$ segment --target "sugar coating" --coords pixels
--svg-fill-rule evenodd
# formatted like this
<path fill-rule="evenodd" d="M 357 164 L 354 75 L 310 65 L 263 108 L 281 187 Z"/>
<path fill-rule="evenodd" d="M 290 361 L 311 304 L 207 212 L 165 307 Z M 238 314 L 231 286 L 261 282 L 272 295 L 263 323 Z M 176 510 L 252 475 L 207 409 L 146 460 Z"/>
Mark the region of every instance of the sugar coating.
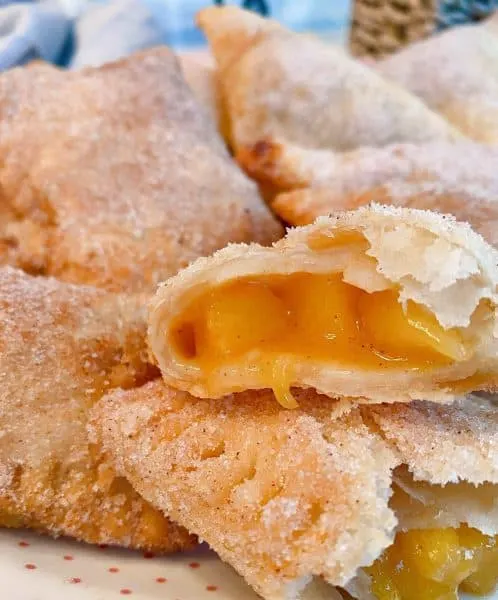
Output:
<path fill-rule="evenodd" d="M 107 543 L 160 550 L 174 550 L 193 543 L 185 531 L 169 522 L 138 495 L 126 480 L 118 476 L 95 448 L 88 444 L 86 429 L 89 409 L 105 392 L 118 386 L 129 387 L 142 383 L 154 375 L 146 361 L 143 311 L 135 300 L 118 297 L 90 287 L 63 284 L 51 278 L 33 278 L 9 267 L 1 267 L 0 275 L 0 525 L 14 527 L 29 527 L 55 535 L 68 535 L 92 543 Z"/>
<path fill-rule="evenodd" d="M 487 482 L 498 484 L 498 412 L 493 402 L 483 398 L 473 397 L 471 401 L 459 399 L 452 405 L 442 407 L 428 402 L 416 401 L 410 404 L 370 407 L 368 413 L 381 429 L 385 437 L 392 442 L 402 457 L 403 462 L 413 474 L 415 479 L 441 485 L 463 481 L 477 485 Z"/>
<path fill-rule="evenodd" d="M 321 575 L 332 584 L 343 584 L 353 576 L 359 566 L 371 563 L 392 540 L 395 519 L 388 506 L 391 471 L 395 463 L 391 452 L 383 441 L 368 431 L 357 412 L 335 418 L 335 401 L 306 392 L 299 394 L 300 408 L 294 411 L 282 411 L 269 392 L 245 393 L 218 401 L 196 399 L 166 387 L 160 380 L 136 390 L 111 394 L 94 409 L 92 424 L 94 439 L 100 441 L 120 472 L 126 475 L 137 490 L 154 504 L 198 534 L 226 561 L 236 568 L 263 597 L 273 600 L 298 598 L 301 585 L 313 575 Z"/>
<path fill-rule="evenodd" d="M 0 260 L 35 274 L 53 275 L 66 281 L 92 284 L 114 291 L 146 291 L 193 260 L 233 241 L 258 241 L 266 244 L 280 237 L 281 229 L 259 197 L 255 184 L 249 181 L 235 166 L 206 111 L 195 100 L 184 80 L 174 55 L 166 48 L 156 48 L 100 68 L 69 72 L 38 64 L 9 71 L 0 77 L 0 182 L 3 200 L 0 212 Z"/>
<path fill-rule="evenodd" d="M 419 142 L 434 139 L 452 139 L 460 136 L 442 117 L 433 112 L 413 95 L 382 77 L 375 71 L 348 56 L 342 51 L 311 36 L 296 34 L 243 10 L 231 7 L 225 22 L 222 11 L 230 9 L 213 8 L 202 10 L 200 24 L 206 34 L 218 66 L 223 100 L 230 116 L 231 141 L 236 149 L 269 137 L 311 148 L 323 148 L 346 150 L 365 145 L 381 146 L 389 143 L 405 141 Z"/>
<path fill-rule="evenodd" d="M 208 113 L 214 123 L 217 124 L 219 119 L 218 94 L 217 72 L 209 55 L 189 53 L 183 53 L 178 56 L 179 61 L 183 75 L 194 95 L 198 101 Z"/>
<path fill-rule="evenodd" d="M 479 25 L 454 28 L 423 41 L 413 44 L 390 57 L 378 62 L 376 68 L 379 73 L 414 93 L 435 110 L 439 112 L 469 137 L 482 142 L 494 144 L 498 143 L 498 35 L 492 27 Z"/>

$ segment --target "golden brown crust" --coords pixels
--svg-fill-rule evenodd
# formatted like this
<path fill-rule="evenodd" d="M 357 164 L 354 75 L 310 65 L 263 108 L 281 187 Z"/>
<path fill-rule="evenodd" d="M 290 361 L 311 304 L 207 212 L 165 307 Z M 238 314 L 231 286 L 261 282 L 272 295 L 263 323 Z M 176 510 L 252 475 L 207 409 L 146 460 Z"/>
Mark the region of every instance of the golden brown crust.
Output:
<path fill-rule="evenodd" d="M 132 387 L 149 379 L 154 373 L 145 360 L 143 311 L 135 300 L 120 298 L 89 287 L 66 285 L 49 278 L 33 278 L 9 267 L 0 268 L 0 524 L 9 527 L 30 527 L 54 535 L 68 535 L 85 541 L 167 551 L 191 546 L 193 541 L 183 529 L 171 523 L 149 505 L 105 462 L 97 449 L 88 444 L 86 429 L 89 408 L 105 391 L 117 387 Z"/>
<path fill-rule="evenodd" d="M 114 291 L 150 291 L 161 281 L 198 256 L 208 254 L 232 241 L 259 241 L 267 244 L 281 236 L 281 228 L 259 197 L 256 187 L 235 166 L 206 112 L 197 104 L 184 80 L 174 55 L 167 48 L 157 48 L 102 67 L 67 73 L 43 64 L 11 70 L 0 76 L 0 184 L 3 192 L 0 213 L 0 261 L 33 273 L 51 275 L 69 282 L 88 283 Z"/>
<path fill-rule="evenodd" d="M 383 145 L 394 142 L 409 141 L 417 142 L 433 139 L 452 139 L 460 136 L 443 118 L 430 110 L 414 96 L 383 78 L 375 71 L 347 56 L 343 51 L 310 36 L 293 33 L 248 11 L 232 7 L 220 8 L 213 7 L 201 11 L 199 22 L 207 37 L 218 65 L 223 99 L 231 121 L 231 146 L 236 149 L 269 137 L 306 147 L 345 150 L 364 145 Z"/>
<path fill-rule="evenodd" d="M 393 457 L 384 443 L 366 428 L 356 412 L 337 418 L 333 417 L 336 402 L 309 392 L 300 393 L 300 410 L 282 411 L 269 392 L 249 393 L 222 401 L 202 401 L 168 388 L 158 380 L 136 390 L 108 395 L 93 411 L 95 434 L 118 468 L 143 496 L 204 538 L 219 555 L 237 569 L 263 598 L 293 600 L 313 575 L 321 575 L 332 584 L 343 584 L 353 576 L 359 566 L 369 564 L 391 541 L 395 520 L 387 505 Z"/>
<path fill-rule="evenodd" d="M 454 394 L 480 388 L 495 388 L 498 384 L 496 361 L 496 312 L 498 273 L 497 252 L 466 224 L 458 223 L 451 218 L 420 210 L 373 206 L 327 218 L 321 217 L 315 224 L 289 231 L 286 237 L 271 248 L 258 246 L 232 245 L 208 258 L 198 260 L 160 287 L 151 302 L 149 321 L 149 343 L 166 383 L 200 397 L 220 397 L 224 394 L 268 386 L 268 380 L 262 380 L 257 367 L 260 356 L 258 349 L 208 372 L 177 356 L 171 337 L 171 325 L 194 299 L 219 285 L 242 278 L 299 273 L 343 273 L 344 280 L 370 292 L 398 288 L 400 301 L 412 300 L 427 307 L 445 328 L 462 327 L 478 342 L 474 356 L 450 366 L 419 371 L 390 369 L 388 378 L 383 368 L 364 371 L 324 360 L 320 361 L 298 357 L 292 360 L 293 379 L 288 383 L 301 387 L 312 387 L 330 396 L 352 396 L 376 402 L 394 402 L 428 398 L 440 402 L 450 401 Z M 470 318 L 481 299 L 489 299 L 490 318 L 475 328 Z M 335 237 L 346 230 L 359 234 L 356 242 Z"/>
<path fill-rule="evenodd" d="M 376 68 L 381 74 L 402 86 L 419 97 L 429 106 L 440 113 L 450 122 L 467 136 L 480 142 L 492 144 L 498 144 L 498 37 L 494 31 L 492 20 L 486 26 L 479 25 L 454 28 L 409 46 L 397 53 L 377 63 Z"/>

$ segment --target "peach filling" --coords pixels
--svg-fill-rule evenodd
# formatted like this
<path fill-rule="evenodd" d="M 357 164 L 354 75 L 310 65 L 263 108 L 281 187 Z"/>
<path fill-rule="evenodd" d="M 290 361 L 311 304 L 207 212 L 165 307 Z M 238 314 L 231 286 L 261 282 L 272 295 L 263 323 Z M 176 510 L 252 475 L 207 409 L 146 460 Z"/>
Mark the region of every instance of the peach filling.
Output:
<path fill-rule="evenodd" d="M 285 405 L 294 404 L 289 391 L 296 357 L 301 361 L 335 362 L 342 368 L 376 369 L 381 368 L 426 369 L 465 360 L 469 351 L 458 329 L 445 330 L 428 310 L 409 300 L 404 311 L 395 290 L 369 293 L 342 281 L 341 273 L 329 275 L 298 273 L 287 276 L 264 276 L 237 280 L 217 287 L 194 300 L 172 326 L 170 338 L 178 359 L 193 363 L 208 374 L 221 367 L 235 364 L 240 360 L 250 361 L 252 369 L 257 368 L 265 387 L 273 388 L 279 400 Z"/>
<path fill-rule="evenodd" d="M 458 591 L 479 595 L 485 595 L 493 591 L 498 581 L 498 536 L 490 537 L 466 526 L 458 528 L 414 530 L 397 534 L 394 544 L 370 567 L 365 570 L 371 578 L 373 595 L 380 600 L 458 600 Z"/>

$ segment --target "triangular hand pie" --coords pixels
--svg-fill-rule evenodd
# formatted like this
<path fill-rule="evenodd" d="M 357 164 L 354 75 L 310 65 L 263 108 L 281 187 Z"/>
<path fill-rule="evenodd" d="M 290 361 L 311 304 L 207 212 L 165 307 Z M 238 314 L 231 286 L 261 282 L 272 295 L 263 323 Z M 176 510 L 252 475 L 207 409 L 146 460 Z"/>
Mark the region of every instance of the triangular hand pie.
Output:
<path fill-rule="evenodd" d="M 493 388 L 498 384 L 496 307 L 498 275 L 498 253 L 467 225 L 429 211 L 373 206 L 319 220 L 313 225 L 292 230 L 270 249 L 255 245 L 232 245 L 208 258 L 200 259 L 161 286 L 151 301 L 148 342 L 166 383 L 201 397 L 219 398 L 225 394 L 249 389 L 272 388 L 280 402 L 287 406 L 295 405 L 290 387 L 312 387 L 329 396 L 355 396 L 375 402 L 408 401 L 415 398 L 449 401 L 456 391 Z"/>
<path fill-rule="evenodd" d="M 470 25 L 454 28 L 409 46 L 397 53 L 377 63 L 376 67 L 381 74 L 402 86 L 419 97 L 430 107 L 441 114 L 468 137 L 484 143 L 498 144 L 498 35 L 491 23 L 487 25 Z"/>
<path fill-rule="evenodd" d="M 459 136 L 447 122 L 408 92 L 384 79 L 375 71 L 349 57 L 346 53 L 311 36 L 293 33 L 272 21 L 235 7 L 210 7 L 201 11 L 198 16 L 199 24 L 206 34 L 218 66 L 222 107 L 229 132 L 229 141 L 234 150 L 268 137 L 312 148 L 325 148 L 345 150 L 364 145 L 383 145 L 394 142 L 453 138 Z"/>
<path fill-rule="evenodd" d="M 93 543 L 107 543 L 138 548 L 172 551 L 191 546 L 194 540 L 180 527 L 173 524 L 141 498 L 103 459 L 98 449 L 88 443 L 86 428 L 89 409 L 107 390 L 117 387 L 129 388 L 142 383 L 152 376 L 151 368 L 145 361 L 145 327 L 142 311 L 131 299 L 118 298 L 91 287 L 67 285 L 48 278 L 33 278 L 17 270 L 5 267 L 0 269 L 0 526 L 32 528 L 55 536 L 64 535 Z"/>
<path fill-rule="evenodd" d="M 0 75 L 0 184 L 3 202 L 0 211 L 0 261 L 34 274 L 51 275 L 68 282 L 92 284 L 113 291 L 150 292 L 157 284 L 199 256 L 206 255 L 232 241 L 270 243 L 281 236 L 283 231 L 262 201 L 255 187 L 233 162 L 207 113 L 196 101 L 182 77 L 176 58 L 167 48 L 156 48 L 99 68 L 68 72 L 43 64 L 11 70 Z"/>
<path fill-rule="evenodd" d="M 496 582 L 498 563 L 498 411 L 487 400 L 462 400 L 449 407 L 423 402 L 366 407 L 341 415 L 344 404 L 305 390 L 299 393 L 300 408 L 292 412 L 279 407 L 270 392 L 249 392 L 219 400 L 199 400 L 156 381 L 139 389 L 110 393 L 93 409 L 92 440 L 101 445 L 105 455 L 145 498 L 207 541 L 265 600 L 299 600 L 313 575 L 333 585 L 345 586 L 358 599 L 457 600 L 457 588 L 488 593 Z"/>

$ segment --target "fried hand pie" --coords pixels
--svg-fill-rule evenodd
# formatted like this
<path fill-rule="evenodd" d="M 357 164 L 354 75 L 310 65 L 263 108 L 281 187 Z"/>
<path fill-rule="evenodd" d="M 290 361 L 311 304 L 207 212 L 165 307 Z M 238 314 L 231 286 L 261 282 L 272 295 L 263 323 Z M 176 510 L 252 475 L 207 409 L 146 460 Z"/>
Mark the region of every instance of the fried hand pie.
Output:
<path fill-rule="evenodd" d="M 374 70 L 351 58 L 342 50 L 309 35 L 293 33 L 272 21 L 235 7 L 209 7 L 198 13 L 198 23 L 206 35 L 217 64 L 221 95 L 221 108 L 231 146 L 236 151 L 241 147 L 269 137 L 310 148 L 322 148 L 346 150 L 365 145 L 383 146 L 389 143 L 406 141 L 417 142 L 438 139 L 452 139 L 460 135 L 450 124 L 407 91 L 383 78 Z"/>
<path fill-rule="evenodd" d="M 43 64 L 14 69 L 0 75 L 0 186 L 3 194 L 0 215 L 0 261 L 33 274 L 50 275 L 68 282 L 90 284 L 113 291 L 151 292 L 156 284 L 197 258 L 235 241 L 270 243 L 281 236 L 282 229 L 259 197 L 256 187 L 234 164 L 206 111 L 197 102 L 183 78 L 175 56 L 166 48 L 155 48 L 105 66 L 68 72 Z"/>
<path fill-rule="evenodd" d="M 453 28 L 407 47 L 395 54 L 377 63 L 376 68 L 382 75 L 405 88 L 420 98 L 429 106 L 442 115 L 457 128 L 470 138 L 483 143 L 498 144 L 498 35 L 491 23 L 487 25 L 471 25 Z"/>
<path fill-rule="evenodd" d="M 158 288 L 150 304 L 149 327 L 149 346 L 167 384 L 200 397 L 220 398 L 226 394 L 251 389 L 272 388 L 282 405 L 295 406 L 291 387 L 312 387 L 331 397 L 350 396 L 374 402 L 401 402 L 418 398 L 446 402 L 462 391 L 497 388 L 496 312 L 498 272 L 497 252 L 466 224 L 440 214 L 420 210 L 372 205 L 331 217 L 320 217 L 314 224 L 289 231 L 286 237 L 269 249 L 256 245 L 233 245 L 205 259 L 200 259 Z"/>
<path fill-rule="evenodd" d="M 144 313 L 134 300 L 117 297 L 95 288 L 65 284 L 50 278 L 34 278 L 7 266 L 0 270 L 0 433 L 0 525 L 8 527 L 28 527 L 54 536 L 67 535 L 91 543 L 104 543 L 163 551 L 173 551 L 193 545 L 194 540 L 185 530 L 169 521 L 135 492 L 129 483 L 104 461 L 98 449 L 89 444 L 86 431 L 89 409 L 106 391 L 116 387 L 128 388 L 141 384 L 154 374 L 146 361 Z"/>
<path fill-rule="evenodd" d="M 319 396 L 310 390 L 299 392 L 299 408 L 291 412 L 278 406 L 270 392 L 246 392 L 220 400 L 198 400 L 155 381 L 139 389 L 110 393 L 94 409 L 91 427 L 94 442 L 101 445 L 119 473 L 125 475 L 142 495 L 207 541 L 265 600 L 297 600 L 304 597 L 312 577 L 346 588 L 360 600 L 395 597 L 410 600 L 457 599 L 457 588 L 487 594 L 496 583 L 498 562 L 498 410 L 487 401 L 463 399 L 448 407 L 422 402 L 356 408 L 341 415 L 346 403 Z"/>

